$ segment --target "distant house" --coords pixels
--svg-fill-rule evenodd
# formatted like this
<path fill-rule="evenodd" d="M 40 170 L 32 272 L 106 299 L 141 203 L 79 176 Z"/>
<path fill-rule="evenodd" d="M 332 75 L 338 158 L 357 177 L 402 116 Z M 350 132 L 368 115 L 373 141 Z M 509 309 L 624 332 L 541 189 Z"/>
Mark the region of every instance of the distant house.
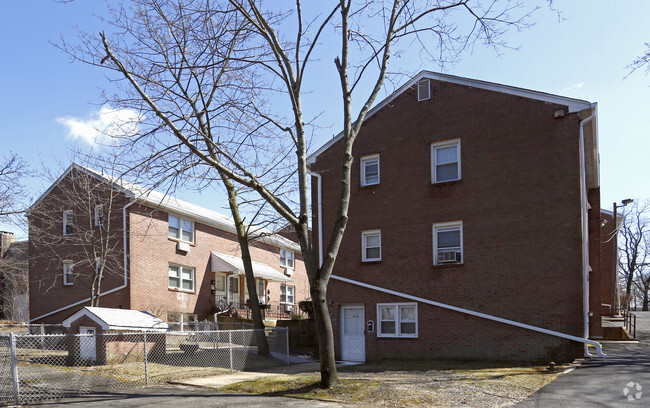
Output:
<path fill-rule="evenodd" d="M 0 231 L 0 319 L 6 319 L 23 323 L 27 322 L 28 318 L 28 241 L 16 241 L 13 233 Z"/>
<path fill-rule="evenodd" d="M 361 361 L 382 358 L 442 358 L 547 361 L 569 361 L 585 352 L 583 339 L 601 337 L 601 303 L 609 303 L 613 270 L 602 258 L 611 249 L 601 245 L 601 220 L 596 103 L 478 80 L 422 71 L 371 110 L 355 143 L 349 219 L 328 292 L 338 359 Z M 339 194 L 342 135 L 337 135 L 308 158 L 313 177 L 314 237 L 326 243 L 335 219 Z"/>
<path fill-rule="evenodd" d="M 232 220 L 227 216 L 167 195 L 73 164 L 59 178 L 29 209 L 30 243 L 29 271 L 30 283 L 30 315 L 32 323 L 59 323 L 83 306 L 89 305 L 91 284 L 101 284 L 100 306 L 105 307 L 148 311 L 170 324 L 173 329 L 191 329 L 196 322 L 213 316 L 222 301 L 231 304 L 245 314 L 248 296 L 239 246 Z M 258 297 L 265 305 L 266 318 L 289 318 L 297 302 L 309 297 L 308 284 L 299 246 L 290 240 L 264 230 L 256 233 L 250 243 Z M 93 194 L 82 203 L 65 200 L 76 190 L 92 190 Z M 110 251 L 110 257 L 94 260 L 93 246 L 105 242 L 104 252 Z M 92 282 L 93 270 L 103 263 L 105 270 L 101 279 Z M 77 238 L 92 237 L 80 242 Z"/>

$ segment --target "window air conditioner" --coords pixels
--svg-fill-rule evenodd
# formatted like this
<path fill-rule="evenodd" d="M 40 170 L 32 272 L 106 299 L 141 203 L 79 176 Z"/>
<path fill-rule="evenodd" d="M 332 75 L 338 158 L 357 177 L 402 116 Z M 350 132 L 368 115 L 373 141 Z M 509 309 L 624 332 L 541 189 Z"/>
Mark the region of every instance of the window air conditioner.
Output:
<path fill-rule="evenodd" d="M 177 250 L 183 252 L 189 252 L 190 248 L 190 247 L 189 243 L 185 242 L 179 242 L 181 241 L 177 242 Z"/>
<path fill-rule="evenodd" d="M 293 269 L 289 268 L 285 268 L 284 271 L 285 275 L 290 276 L 292 276 L 294 272 Z"/>
<path fill-rule="evenodd" d="M 454 250 L 442 250 L 438 251 L 438 263 L 459 263 L 461 260 L 461 255 L 460 251 Z"/>
<path fill-rule="evenodd" d="M 293 305 L 284 305 L 284 309 L 285 313 L 291 313 L 293 310 Z"/>

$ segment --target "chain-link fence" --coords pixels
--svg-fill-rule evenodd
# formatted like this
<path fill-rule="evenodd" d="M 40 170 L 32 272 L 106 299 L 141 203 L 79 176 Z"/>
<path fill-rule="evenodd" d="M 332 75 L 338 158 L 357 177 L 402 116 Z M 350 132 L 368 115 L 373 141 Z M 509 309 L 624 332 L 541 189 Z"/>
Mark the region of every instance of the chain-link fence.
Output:
<path fill-rule="evenodd" d="M 100 391 L 112 391 L 133 386 L 153 384 L 176 379 L 224 374 L 249 368 L 289 363 L 288 331 L 284 328 L 262 330 L 223 330 L 184 332 L 106 333 L 75 335 L 42 335 L 9 333 L 0 335 L 0 403 L 11 404 L 21 404 L 80 395 Z M 257 355 L 257 333 L 263 333 L 267 340 L 273 359 L 263 358 Z"/>

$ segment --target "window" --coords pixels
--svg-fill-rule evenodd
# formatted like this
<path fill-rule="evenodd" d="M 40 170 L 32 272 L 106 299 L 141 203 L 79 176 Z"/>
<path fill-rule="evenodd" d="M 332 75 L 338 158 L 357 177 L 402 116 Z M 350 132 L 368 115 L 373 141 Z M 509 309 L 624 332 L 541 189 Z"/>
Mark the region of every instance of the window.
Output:
<path fill-rule="evenodd" d="M 423 79 L 417 83 L 418 97 L 418 101 L 421 101 L 430 99 L 430 80 L 428 79 Z"/>
<path fill-rule="evenodd" d="M 362 261 L 381 261 L 381 234 L 380 230 L 373 230 L 371 231 L 366 231 L 362 232 Z"/>
<path fill-rule="evenodd" d="M 460 152 L 460 140 L 454 140 L 440 143 L 432 144 L 432 183 L 437 183 L 449 181 L 459 180 L 461 179 Z"/>
<path fill-rule="evenodd" d="M 394 303 L 392 304 L 377 304 L 377 312 L 379 325 L 377 332 L 378 337 L 418 337 L 417 326 L 417 304 L 413 303 Z"/>
<path fill-rule="evenodd" d="M 74 233 L 74 215 L 72 210 L 67 210 L 63 212 L 63 234 L 64 236 L 71 235 Z"/>
<path fill-rule="evenodd" d="M 188 291 L 194 291 L 194 268 L 182 266 L 170 265 L 168 273 L 168 287 L 172 289 L 178 289 Z"/>
<path fill-rule="evenodd" d="M 69 260 L 65 260 L 64 262 L 63 260 L 63 285 L 66 286 L 70 286 L 74 285 L 73 262 Z"/>
<path fill-rule="evenodd" d="M 366 186 L 379 184 L 380 180 L 380 160 L 379 155 L 375 155 L 371 156 L 361 157 L 361 185 Z"/>
<path fill-rule="evenodd" d="M 433 229 L 434 251 L 434 265 L 437 265 L 449 263 L 463 263 L 462 232 L 462 222 L 452 222 L 454 223 L 434 224 Z"/>
<path fill-rule="evenodd" d="M 282 267 L 284 267 L 292 269 L 294 268 L 294 252 L 289 250 L 280 249 L 280 262 Z"/>
<path fill-rule="evenodd" d="M 294 304 L 295 296 L 295 288 L 294 286 L 286 285 L 282 285 L 281 288 L 281 295 L 280 299 L 281 303 L 292 304 Z"/>
<path fill-rule="evenodd" d="M 104 272 L 102 269 L 103 263 L 101 259 L 102 258 L 96 258 L 95 263 L 95 275 L 98 276 L 102 279 L 104 278 Z"/>
<path fill-rule="evenodd" d="M 94 209 L 94 226 L 102 226 L 104 222 L 104 206 L 102 205 L 96 205 Z"/>
<path fill-rule="evenodd" d="M 169 228 L 168 237 L 192 243 L 194 242 L 194 223 L 191 221 L 170 215 L 169 216 Z"/>
<path fill-rule="evenodd" d="M 193 331 L 197 330 L 197 326 L 198 320 L 196 314 L 177 312 L 167 312 L 167 321 L 172 331 Z"/>
<path fill-rule="evenodd" d="M 227 279 L 229 279 L 229 289 L 230 293 L 239 293 L 239 278 L 235 276 L 231 276 Z"/>

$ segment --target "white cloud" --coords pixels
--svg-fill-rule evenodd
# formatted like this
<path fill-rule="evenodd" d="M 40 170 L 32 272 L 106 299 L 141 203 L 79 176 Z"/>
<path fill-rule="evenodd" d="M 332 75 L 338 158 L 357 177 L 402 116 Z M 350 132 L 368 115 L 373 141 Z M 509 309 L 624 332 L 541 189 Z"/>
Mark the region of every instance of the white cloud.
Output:
<path fill-rule="evenodd" d="M 109 106 L 105 105 L 98 111 L 93 113 L 86 118 L 81 118 L 68 116 L 56 118 L 56 121 L 67 128 L 67 137 L 75 140 L 80 139 L 84 142 L 92 146 L 107 144 L 112 144 L 116 138 L 128 137 L 137 133 L 139 118 L 137 112 L 129 109 L 114 109 Z"/>
<path fill-rule="evenodd" d="M 580 89 L 584 86 L 584 82 L 580 82 L 572 85 L 567 86 L 562 90 L 564 91 L 568 91 L 573 90 Z"/>

